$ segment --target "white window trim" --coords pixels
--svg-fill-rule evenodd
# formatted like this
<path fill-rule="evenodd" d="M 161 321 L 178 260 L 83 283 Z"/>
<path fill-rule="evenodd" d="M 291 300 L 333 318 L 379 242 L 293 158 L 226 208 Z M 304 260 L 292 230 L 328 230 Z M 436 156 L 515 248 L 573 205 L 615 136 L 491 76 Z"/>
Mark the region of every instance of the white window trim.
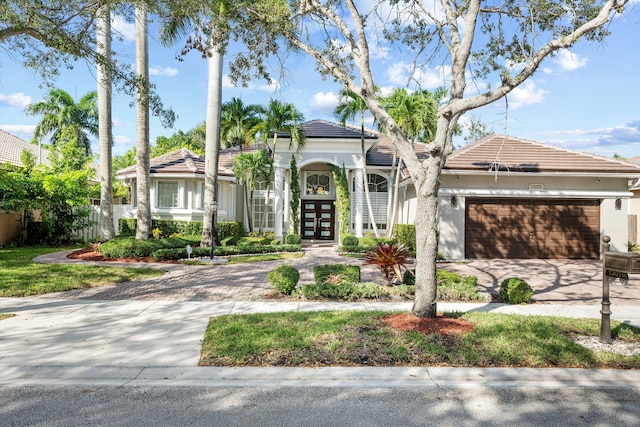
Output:
<path fill-rule="evenodd" d="M 154 186 L 155 192 L 155 207 L 160 210 L 184 209 L 185 180 L 160 179 L 155 182 Z M 159 183 L 178 183 L 178 206 L 172 207 L 161 207 L 159 204 L 160 197 L 159 190 Z"/>

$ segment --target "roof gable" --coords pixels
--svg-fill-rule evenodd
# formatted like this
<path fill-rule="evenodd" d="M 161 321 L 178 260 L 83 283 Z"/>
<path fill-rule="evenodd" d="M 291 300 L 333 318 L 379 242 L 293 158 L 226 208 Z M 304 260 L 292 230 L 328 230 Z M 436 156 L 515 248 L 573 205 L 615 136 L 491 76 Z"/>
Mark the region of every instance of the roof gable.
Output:
<path fill-rule="evenodd" d="M 22 166 L 21 155 L 24 149 L 31 151 L 36 157 L 36 162 L 38 161 L 39 155 L 39 146 L 22 139 L 0 129 L 0 164 L 8 162 L 17 166 Z M 49 164 L 48 156 L 50 151 L 46 148 L 42 148 L 42 163 Z"/>
<path fill-rule="evenodd" d="M 448 157 L 444 169 L 449 170 L 526 172 L 606 173 L 610 174 L 619 173 L 640 174 L 640 167 L 616 160 L 569 150 L 542 143 L 504 135 L 493 134 L 486 137 L 455 151 Z"/>

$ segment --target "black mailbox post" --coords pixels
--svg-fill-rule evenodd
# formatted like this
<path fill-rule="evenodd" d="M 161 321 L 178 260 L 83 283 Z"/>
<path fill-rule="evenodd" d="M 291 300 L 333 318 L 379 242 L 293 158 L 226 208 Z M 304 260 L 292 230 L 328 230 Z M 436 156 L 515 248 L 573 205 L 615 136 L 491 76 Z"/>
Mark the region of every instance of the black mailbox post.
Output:
<path fill-rule="evenodd" d="M 611 316 L 609 293 L 610 284 L 617 279 L 625 285 L 628 281 L 628 274 L 640 274 L 640 255 L 623 252 L 613 252 L 609 251 L 610 245 L 610 236 L 603 236 L 603 295 L 601 313 L 601 320 L 600 343 L 612 344 L 611 334 L 610 317 Z"/>

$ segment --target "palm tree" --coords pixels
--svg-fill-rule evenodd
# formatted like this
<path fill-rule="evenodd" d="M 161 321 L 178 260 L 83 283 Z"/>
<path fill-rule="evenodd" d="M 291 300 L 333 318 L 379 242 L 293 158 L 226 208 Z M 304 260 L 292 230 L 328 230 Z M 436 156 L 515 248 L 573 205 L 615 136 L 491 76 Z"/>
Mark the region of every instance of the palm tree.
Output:
<path fill-rule="evenodd" d="M 255 104 L 245 105 L 241 99 L 234 97 L 229 101 L 222 104 L 221 133 L 221 137 L 222 141 L 226 147 L 235 146 L 247 146 L 252 139 L 250 130 L 259 123 L 260 119 L 258 113 L 260 110 L 260 106 Z"/>
<path fill-rule="evenodd" d="M 221 95 L 222 90 L 223 52 L 228 40 L 228 34 L 212 34 L 212 45 L 208 51 L 209 59 L 209 68 L 206 123 L 204 193 L 202 246 L 212 246 L 213 238 L 216 234 L 212 224 L 213 212 L 211 207 L 213 201 L 217 199 L 217 174 L 220 145 Z M 214 33 L 219 30 L 215 23 L 224 21 L 230 18 L 235 2 L 223 0 L 217 0 L 209 4 L 203 3 L 194 10 L 185 11 L 181 7 L 180 2 L 168 2 L 171 7 L 176 6 L 170 18 L 164 25 L 161 40 L 167 44 L 172 44 L 180 37 L 191 33 L 191 24 L 199 24 L 204 14 L 205 19 L 210 19 L 210 27 Z"/>
<path fill-rule="evenodd" d="M 364 115 L 368 109 L 363 99 L 353 91 L 344 89 L 340 93 L 340 102 L 334 110 L 334 114 L 340 121 L 343 126 L 346 126 L 346 121 L 355 119 L 359 114 L 361 127 L 361 151 L 363 163 L 363 183 L 365 191 L 365 196 L 370 220 L 373 227 L 375 236 L 380 237 L 377 225 L 374 216 L 370 196 L 368 182 L 368 175 L 366 167 L 366 157 L 364 141 L 365 128 Z"/>
<path fill-rule="evenodd" d="M 382 99 L 384 107 L 405 134 L 413 143 L 417 142 L 431 142 L 435 136 L 437 123 L 437 111 L 440 100 L 446 95 L 446 91 L 441 88 L 436 89 L 433 93 L 426 90 L 410 93 L 404 88 L 396 88 L 390 95 Z M 395 154 L 392 166 L 396 166 L 395 172 L 392 168 L 392 177 L 395 173 L 395 179 L 393 194 L 392 209 L 387 219 L 387 237 L 391 237 L 392 225 L 395 221 L 398 195 L 400 172 L 402 165 L 402 158 L 399 158 L 397 166 L 395 164 Z"/>
<path fill-rule="evenodd" d="M 150 161 L 149 126 L 149 102 L 148 31 L 147 4 L 143 1 L 137 3 L 135 12 L 136 20 L 136 75 L 137 85 L 136 89 L 137 105 L 137 117 L 136 121 L 137 133 L 137 155 L 136 172 L 137 216 L 136 239 L 149 239 L 152 235 L 150 188 Z"/>
<path fill-rule="evenodd" d="M 112 149 L 113 142 L 112 127 L 112 89 L 111 66 L 111 25 L 109 4 L 101 6 L 97 16 L 97 69 L 98 133 L 100 157 L 100 207 L 99 228 L 102 239 L 109 240 L 116 236 L 113 218 L 113 182 Z"/>
<path fill-rule="evenodd" d="M 251 153 L 245 152 L 238 154 L 234 160 L 233 165 L 233 169 L 237 182 L 244 186 L 245 190 L 245 203 L 247 211 L 249 232 L 253 232 L 253 221 L 252 214 L 254 195 L 258 182 L 265 182 L 268 188 L 270 183 L 272 159 L 265 149 Z"/>
<path fill-rule="evenodd" d="M 62 89 L 51 89 L 44 100 L 28 105 L 25 109 L 25 113 L 29 115 L 42 115 L 40 122 L 35 128 L 34 137 L 40 139 L 51 133 L 50 141 L 55 146 L 61 132 L 65 129 L 71 130 L 77 137 L 77 144 L 85 149 L 86 153 L 91 153 L 91 147 L 89 135 L 98 137 L 98 118 L 97 91 L 86 93 L 77 104 L 71 95 Z"/>
<path fill-rule="evenodd" d="M 272 157 L 275 155 L 276 147 L 280 133 L 286 133 L 289 137 L 289 148 L 297 152 L 303 148 L 306 140 L 305 134 L 301 125 L 304 120 L 304 115 L 291 103 L 286 103 L 272 99 L 266 108 L 262 107 L 260 112 L 262 119 L 252 130 L 253 135 L 260 135 L 261 139 L 265 141 L 270 137 L 273 137 L 272 145 Z"/>

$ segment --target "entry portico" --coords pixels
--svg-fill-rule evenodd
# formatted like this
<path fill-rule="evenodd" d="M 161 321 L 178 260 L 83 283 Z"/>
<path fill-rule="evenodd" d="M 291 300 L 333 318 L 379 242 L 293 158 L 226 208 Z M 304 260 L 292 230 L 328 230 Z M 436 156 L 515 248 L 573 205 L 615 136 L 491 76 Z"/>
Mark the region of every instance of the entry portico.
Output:
<path fill-rule="evenodd" d="M 370 131 L 361 136 L 360 130 L 321 120 L 314 120 L 304 124 L 306 139 L 304 149 L 297 152 L 291 151 L 289 134 L 278 134 L 278 141 L 274 148 L 271 140 L 271 148 L 274 152 L 275 179 L 274 184 L 274 230 L 276 237 L 281 239 L 291 223 L 289 204 L 290 196 L 290 167 L 291 155 L 295 156 L 299 171 L 301 188 L 300 233 L 303 239 L 328 240 L 332 241 L 337 237 L 335 215 L 336 186 L 331 171 L 331 166 L 345 169 L 353 186 L 352 211 L 353 233 L 358 236 L 363 236 L 364 192 L 364 183 L 363 179 L 366 159 L 363 153 L 362 144 L 364 144 L 364 153 L 368 152 L 378 140 L 378 136 Z"/>

